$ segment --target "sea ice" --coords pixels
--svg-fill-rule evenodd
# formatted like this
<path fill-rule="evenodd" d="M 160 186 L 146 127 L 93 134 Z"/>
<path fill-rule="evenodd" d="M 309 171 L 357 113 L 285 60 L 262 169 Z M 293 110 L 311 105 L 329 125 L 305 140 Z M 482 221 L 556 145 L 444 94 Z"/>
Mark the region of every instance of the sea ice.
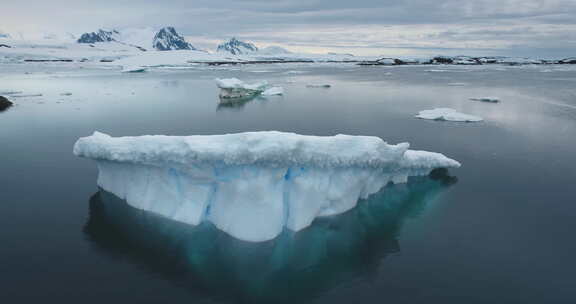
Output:
<path fill-rule="evenodd" d="M 483 118 L 476 116 L 471 115 L 458 112 L 456 110 L 449 108 L 436 108 L 432 110 L 424 110 L 419 112 L 416 116 L 417 118 L 433 120 L 449 121 L 464 122 L 478 122 L 483 120 Z"/>
<path fill-rule="evenodd" d="M 15 95 L 19 95 L 24 93 L 21 91 L 0 91 L 0 95 L 9 95 L 7 96 Z"/>
<path fill-rule="evenodd" d="M 261 93 L 262 96 L 268 96 L 279 95 L 283 95 L 284 93 L 284 89 L 281 87 L 270 87 Z"/>
<path fill-rule="evenodd" d="M 270 240 L 279 235 L 284 228 L 297 231 L 309 226 L 315 218 L 343 213 L 355 207 L 359 199 L 368 197 L 390 182 L 403 184 L 411 176 L 427 176 L 434 168 L 452 168 L 461 166 L 458 162 L 438 153 L 409 150 L 409 143 L 390 145 L 378 137 L 338 135 L 329 137 L 307 136 L 272 131 L 206 136 L 147 136 L 114 138 L 98 132 L 78 140 L 74 147 L 74 155 L 96 160 L 99 168 L 98 185 L 134 206 L 194 226 L 208 220 L 221 230 L 239 239 L 256 242 Z"/>
<path fill-rule="evenodd" d="M 147 71 L 147 69 L 146 67 L 136 66 L 123 66 L 121 72 L 126 73 L 142 73 Z"/>
<path fill-rule="evenodd" d="M 260 95 L 268 96 L 273 95 L 281 95 L 285 92 L 282 87 L 273 87 L 269 85 L 267 81 L 263 81 L 250 84 L 244 82 L 236 78 L 220 79 L 215 79 L 217 86 L 221 89 L 220 96 L 222 98 L 243 98 Z"/>

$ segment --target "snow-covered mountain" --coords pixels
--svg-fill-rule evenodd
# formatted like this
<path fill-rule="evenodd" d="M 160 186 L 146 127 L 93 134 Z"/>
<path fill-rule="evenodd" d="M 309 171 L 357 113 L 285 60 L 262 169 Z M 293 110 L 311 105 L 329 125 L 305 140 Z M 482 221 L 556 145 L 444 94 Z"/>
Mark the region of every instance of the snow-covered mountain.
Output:
<path fill-rule="evenodd" d="M 155 35 L 152 44 L 155 49 L 160 51 L 177 50 L 197 50 L 194 46 L 186 41 L 183 36 L 179 35 L 176 31 L 174 27 L 164 27 Z"/>
<path fill-rule="evenodd" d="M 233 37 L 227 42 L 220 44 L 217 48 L 217 52 L 224 52 L 229 53 L 233 55 L 243 55 L 253 53 L 258 51 L 258 48 L 253 44 L 248 42 L 244 42 L 237 39 Z"/>
<path fill-rule="evenodd" d="M 82 34 L 80 38 L 76 41 L 79 43 L 86 43 L 90 44 L 100 42 L 106 42 L 117 41 L 117 38 L 120 34 L 117 30 L 107 31 L 101 29 L 96 32 L 86 33 Z"/>

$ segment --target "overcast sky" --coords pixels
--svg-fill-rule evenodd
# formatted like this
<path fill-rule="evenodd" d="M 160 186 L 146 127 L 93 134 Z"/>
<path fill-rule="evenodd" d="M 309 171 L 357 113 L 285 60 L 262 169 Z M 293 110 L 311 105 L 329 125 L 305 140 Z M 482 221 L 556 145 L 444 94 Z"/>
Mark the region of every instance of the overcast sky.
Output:
<path fill-rule="evenodd" d="M 193 44 L 198 47 L 212 49 L 222 40 L 235 36 L 253 42 L 258 46 L 279 45 L 294 51 L 353 53 L 359 55 L 476 54 L 493 54 L 550 57 L 576 56 L 576 0 L 242 0 L 55 0 L 2 0 L 0 15 L 0 30 L 10 33 L 69 32 L 76 34 L 101 28 L 159 27 L 172 25 Z"/>

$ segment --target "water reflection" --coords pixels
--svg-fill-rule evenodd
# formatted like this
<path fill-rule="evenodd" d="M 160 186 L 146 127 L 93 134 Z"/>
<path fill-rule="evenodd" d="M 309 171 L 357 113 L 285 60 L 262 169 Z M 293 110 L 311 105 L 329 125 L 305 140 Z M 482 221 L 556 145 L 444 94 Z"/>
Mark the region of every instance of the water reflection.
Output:
<path fill-rule="evenodd" d="M 270 303 L 304 301 L 344 283 L 360 277 L 373 277 L 378 271 L 380 262 L 387 256 L 400 251 L 399 234 L 405 220 L 420 215 L 428 204 L 450 185 L 456 182 L 456 178 L 448 176 L 446 170 L 438 170 L 428 177 L 414 178 L 407 184 L 390 186 L 360 203 L 358 207 L 342 215 L 318 220 L 310 227 L 297 233 L 287 231 L 275 240 L 263 243 L 249 243 L 236 240 L 221 232 L 208 223 L 195 227 L 169 220 L 129 206 L 123 201 L 102 189 L 90 198 L 90 216 L 84 230 L 88 237 L 102 253 L 114 258 L 125 259 L 188 289 L 195 295 L 203 295 L 222 300 L 245 303 Z"/>

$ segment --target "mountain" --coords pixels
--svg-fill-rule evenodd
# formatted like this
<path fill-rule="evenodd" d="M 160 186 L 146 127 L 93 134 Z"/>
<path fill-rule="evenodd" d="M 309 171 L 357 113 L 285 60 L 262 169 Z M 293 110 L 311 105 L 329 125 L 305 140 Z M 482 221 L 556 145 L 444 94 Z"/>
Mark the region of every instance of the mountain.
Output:
<path fill-rule="evenodd" d="M 232 38 L 227 42 L 220 44 L 217 48 L 217 52 L 227 52 L 233 55 L 238 55 L 247 54 L 258 51 L 258 48 L 254 44 L 237 40 L 236 38 Z"/>
<path fill-rule="evenodd" d="M 155 35 L 152 44 L 155 49 L 160 51 L 177 50 L 196 50 L 196 48 L 189 43 L 185 41 L 184 37 L 178 34 L 174 28 L 175 27 L 164 27 Z"/>
<path fill-rule="evenodd" d="M 85 33 L 81 35 L 81 37 L 76 41 L 79 43 L 90 43 L 88 44 L 99 42 L 106 42 L 117 41 L 116 37 L 120 34 L 119 32 L 115 30 L 111 31 L 106 31 L 101 29 L 97 32 Z"/>

